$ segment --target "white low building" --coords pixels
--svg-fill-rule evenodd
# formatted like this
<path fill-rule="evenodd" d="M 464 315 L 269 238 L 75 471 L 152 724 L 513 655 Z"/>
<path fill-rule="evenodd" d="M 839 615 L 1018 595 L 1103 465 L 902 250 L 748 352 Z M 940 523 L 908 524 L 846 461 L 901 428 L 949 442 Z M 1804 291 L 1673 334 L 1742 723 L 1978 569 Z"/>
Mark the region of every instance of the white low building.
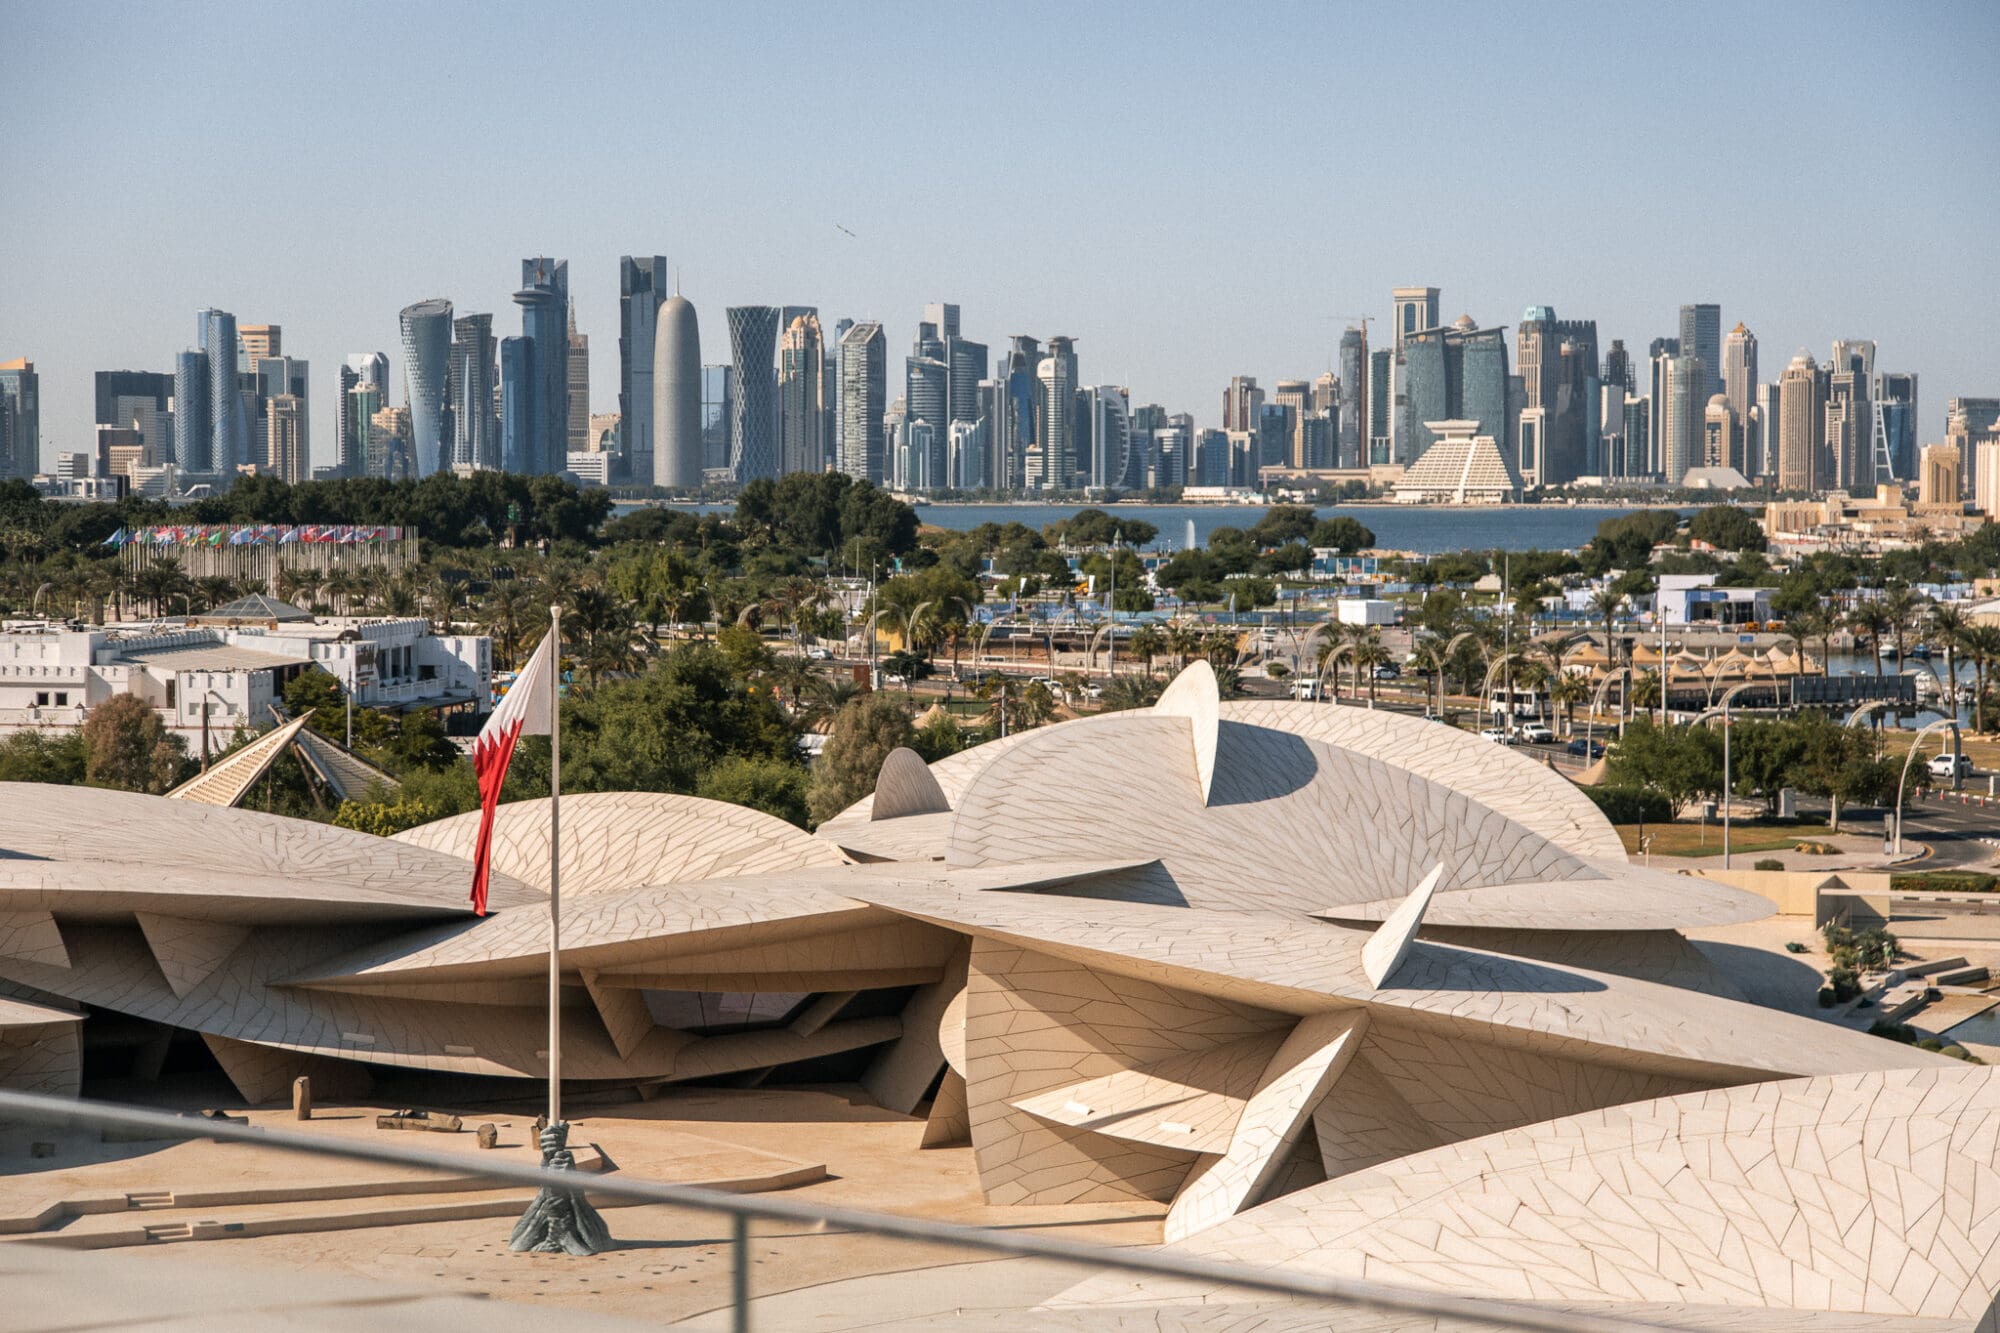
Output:
<path fill-rule="evenodd" d="M 81 726 L 91 708 L 118 694 L 136 694 L 160 712 L 165 723 L 198 749 L 205 724 L 219 745 L 240 726 L 257 730 L 269 725 L 287 682 L 315 666 L 330 672 L 359 705 L 400 710 L 468 705 L 475 714 L 491 711 L 491 640 L 485 636 L 435 635 L 425 618 L 318 617 L 261 596 L 190 620 L 75 628 L 52 622 L 10 621 L 0 625 L 0 735 L 26 729 L 64 729 Z"/>

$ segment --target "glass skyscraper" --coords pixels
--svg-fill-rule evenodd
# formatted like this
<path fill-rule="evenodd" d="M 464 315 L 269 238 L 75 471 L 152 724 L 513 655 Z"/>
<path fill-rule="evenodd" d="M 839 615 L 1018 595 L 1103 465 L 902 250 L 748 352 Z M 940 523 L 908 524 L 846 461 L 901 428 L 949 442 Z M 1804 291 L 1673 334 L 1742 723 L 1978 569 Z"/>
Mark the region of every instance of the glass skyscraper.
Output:
<path fill-rule="evenodd" d="M 721 469 L 728 465 L 730 432 L 733 415 L 732 366 L 711 364 L 701 368 L 701 437 L 703 466 L 705 470 Z"/>
<path fill-rule="evenodd" d="M 1409 445 L 1399 439 L 1397 449 L 1407 455 L 1396 461 L 1414 462 L 1437 438 L 1427 422 L 1447 420 L 1468 420 L 1478 422 L 1477 434 L 1491 437 L 1504 451 L 1512 437 L 1508 411 L 1509 369 L 1504 331 L 1498 328 L 1481 330 L 1473 327 L 1467 319 L 1450 328 L 1419 331 L 1404 338 L 1402 352 L 1406 388 L 1402 396 L 1409 429 Z"/>
<path fill-rule="evenodd" d="M 775 357 L 780 311 L 777 307 L 742 306 L 725 309 L 731 343 L 734 391 L 729 464 L 738 482 L 779 475 L 776 428 Z"/>
<path fill-rule="evenodd" d="M 642 483 L 654 479 L 653 453 L 657 445 L 653 388 L 658 312 L 669 295 L 669 275 L 665 256 L 647 257 L 621 256 L 620 264 L 619 408 L 628 478 Z"/>
<path fill-rule="evenodd" d="M 539 473 L 560 473 L 566 464 L 569 423 L 569 297 L 566 261 L 537 257 L 522 260 L 522 289 L 512 297 L 522 309 L 523 332 L 532 385 L 533 415 L 528 421 L 518 469 L 511 462 L 508 469 Z"/>
<path fill-rule="evenodd" d="M 496 346 L 491 330 L 492 314 L 474 314 L 455 319 L 450 352 L 449 399 L 454 436 L 449 459 L 450 465 L 492 470 L 502 466 L 498 423 L 494 415 Z"/>
<path fill-rule="evenodd" d="M 174 407 L 175 453 L 177 465 L 187 472 L 204 473 L 212 472 L 211 457 L 214 430 L 210 405 L 211 379 L 208 356 L 205 352 L 189 349 L 176 356 Z"/>
<path fill-rule="evenodd" d="M 212 308 L 202 312 L 198 318 L 199 346 L 207 355 L 210 380 L 208 397 L 212 427 L 208 455 L 208 471 L 225 474 L 250 461 L 248 424 L 239 387 L 236 317 L 231 313 Z"/>
<path fill-rule="evenodd" d="M 406 394 L 411 416 L 412 467 L 419 478 L 449 467 L 452 461 L 447 419 L 453 305 L 444 298 L 431 298 L 403 308 L 399 318 L 405 360 Z"/>
<path fill-rule="evenodd" d="M 857 480 L 882 481 L 884 462 L 884 417 L 886 394 L 886 343 L 881 324 L 871 321 L 854 324 L 841 339 L 841 470 Z"/>
<path fill-rule="evenodd" d="M 1722 371 L 1722 339 L 1719 304 L 1698 303 L 1681 306 L 1680 312 L 1679 354 L 1699 357 L 1704 364 L 1696 387 L 1705 405 L 1707 398 L 1724 391 Z"/>
<path fill-rule="evenodd" d="M 535 471 L 538 445 L 535 437 L 541 419 L 537 401 L 532 340 L 522 336 L 511 336 L 500 341 L 501 412 L 500 439 L 502 466 L 507 472 L 526 473 Z"/>

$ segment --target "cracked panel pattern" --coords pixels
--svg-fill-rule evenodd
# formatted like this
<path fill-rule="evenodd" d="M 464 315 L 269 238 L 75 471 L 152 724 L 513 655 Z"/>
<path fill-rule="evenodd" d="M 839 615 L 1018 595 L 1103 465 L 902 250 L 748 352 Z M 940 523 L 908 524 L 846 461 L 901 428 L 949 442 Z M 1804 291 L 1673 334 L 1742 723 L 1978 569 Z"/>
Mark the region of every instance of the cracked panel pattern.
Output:
<path fill-rule="evenodd" d="M 1205 1257 L 1541 1303 L 1598 1302 L 1842 1313 L 1906 1322 L 1940 1320 L 1990 1330 L 2000 1281 L 2000 1074 L 1962 1066 L 1762 1083 L 1609 1108 L 1479 1138 L 1401 1159 L 1275 1200 L 1192 1239 L 1187 1250 Z M 1093 1282 L 1063 1298 L 1128 1299 L 1133 1285 Z"/>
<path fill-rule="evenodd" d="M 761 811 L 695 797 L 659 792 L 578 793 L 562 798 L 563 886 L 565 898 L 579 898 L 608 890 L 844 864 L 845 858 L 826 842 Z M 493 868 L 547 892 L 549 870 L 549 800 L 542 798 L 503 804 L 496 813 L 493 846 Z M 477 835 L 479 814 L 471 812 L 402 832 L 394 840 L 471 860 Z"/>

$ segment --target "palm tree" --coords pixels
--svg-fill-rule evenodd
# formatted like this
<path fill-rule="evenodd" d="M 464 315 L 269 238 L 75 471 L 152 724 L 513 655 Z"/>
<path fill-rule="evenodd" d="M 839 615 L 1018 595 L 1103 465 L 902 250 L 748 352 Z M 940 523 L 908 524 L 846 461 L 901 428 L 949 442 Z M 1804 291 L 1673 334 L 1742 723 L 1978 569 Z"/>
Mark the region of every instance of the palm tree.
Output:
<path fill-rule="evenodd" d="M 1199 626 L 1195 622 L 1185 619 L 1177 619 L 1169 623 L 1165 631 L 1165 648 L 1178 658 L 1179 666 L 1184 669 L 1193 655 L 1200 650 L 1202 638 Z"/>
<path fill-rule="evenodd" d="M 1153 673 L 1153 658 L 1165 649 L 1165 636 L 1151 624 L 1139 626 L 1128 639 L 1128 653 L 1138 655 L 1144 659 L 1146 676 L 1151 677 Z"/>
<path fill-rule="evenodd" d="M 1965 650 L 1972 660 L 1975 669 L 1974 732 L 1983 734 L 1985 730 L 1983 712 L 1989 670 L 1996 660 L 2000 660 L 2000 627 L 1974 625 L 1961 632 L 1961 639 Z"/>
<path fill-rule="evenodd" d="M 481 623 L 495 639 L 500 658 L 510 670 L 518 664 L 518 652 L 526 626 L 533 620 L 539 599 L 525 582 L 518 579 L 492 585 L 482 602 Z"/>
<path fill-rule="evenodd" d="M 1859 601 L 1845 618 L 1845 626 L 1857 634 L 1866 634 L 1869 638 L 1873 655 L 1875 673 L 1879 680 L 1883 673 L 1882 638 L 1896 622 L 1879 598 Z M 1896 632 L 1900 639 L 1900 626 Z"/>
<path fill-rule="evenodd" d="M 1891 619 L 1891 629 L 1899 665 L 1904 661 L 1905 636 L 1916 624 L 1926 604 L 1926 600 L 1921 593 L 1904 584 L 1899 584 L 1889 590 L 1882 600 L 1885 611 Z"/>
<path fill-rule="evenodd" d="M 1943 649 L 1945 656 L 1949 715 L 1955 716 L 1959 681 L 1957 676 L 1958 654 L 1963 645 L 1963 636 L 1970 626 L 1964 615 L 1956 605 L 1945 603 L 1930 605 L 1926 615 L 1927 635 L 1932 642 Z"/>
<path fill-rule="evenodd" d="M 1549 690 L 1551 701 L 1562 708 L 1563 730 L 1565 735 L 1574 735 L 1573 715 L 1575 707 L 1590 697 L 1591 687 L 1586 679 L 1572 673 L 1558 672 L 1550 683 Z"/>
<path fill-rule="evenodd" d="M 1614 587 L 1609 584 L 1596 590 L 1591 599 L 1592 610 L 1603 623 L 1605 640 L 1604 649 L 1610 666 L 1616 666 L 1617 660 L 1616 642 L 1614 636 L 1614 626 L 1615 618 L 1622 606 L 1625 597 Z"/>
<path fill-rule="evenodd" d="M 1354 639 L 1355 646 L 1352 657 L 1356 674 L 1356 693 L 1358 694 L 1360 677 L 1364 669 L 1367 674 L 1368 692 L 1371 703 L 1375 702 L 1377 684 L 1375 669 L 1389 661 L 1389 655 L 1383 643 L 1379 629 L 1366 626 Z"/>
<path fill-rule="evenodd" d="M 1827 671 L 1830 660 L 1830 638 L 1837 625 L 1837 618 L 1824 606 L 1813 605 L 1787 615 L 1785 622 L 1787 629 L 1798 639 L 1802 655 L 1812 637 L 1818 637 L 1822 644 L 1822 672 Z M 1800 662 L 1802 672 L 1805 664 Z"/>

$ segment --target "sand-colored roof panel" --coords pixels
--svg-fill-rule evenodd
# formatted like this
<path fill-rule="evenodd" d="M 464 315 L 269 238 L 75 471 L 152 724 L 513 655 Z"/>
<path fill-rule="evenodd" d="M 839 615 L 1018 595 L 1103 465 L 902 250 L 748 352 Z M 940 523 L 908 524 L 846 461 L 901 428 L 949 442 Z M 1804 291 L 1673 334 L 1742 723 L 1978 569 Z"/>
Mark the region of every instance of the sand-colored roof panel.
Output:
<path fill-rule="evenodd" d="M 1466 887 L 1438 893 L 1425 913 L 1426 925 L 1538 930 L 1595 931 L 1667 930 L 1695 926 L 1719 926 L 1761 920 L 1773 914 L 1769 899 L 1689 876 L 1672 875 L 1628 865 L 1605 867 L 1606 877 L 1598 880 L 1565 880 Z M 1355 924 L 1385 921 L 1404 899 L 1387 897 L 1375 901 L 1337 906 L 1315 914 L 1329 920 Z"/>
<path fill-rule="evenodd" d="M 574 793 L 562 799 L 563 887 L 566 899 L 646 885 L 836 866 L 847 861 L 836 847 L 760 810 L 697 797 L 655 792 Z M 496 812 L 493 842 L 493 867 L 547 892 L 549 870 L 549 800 L 540 798 L 504 804 Z M 469 812 L 399 833 L 394 840 L 470 861 L 480 824 L 478 812 Z"/>
<path fill-rule="evenodd" d="M 1300 1016 L 1353 1005 L 1368 1005 L 1394 1021 L 1436 1031 L 1476 1033 L 1484 1041 L 1692 1077 L 1723 1080 L 1943 1064 L 1945 1058 L 1812 1020 L 1669 986 L 1528 959 L 1421 941 L 1415 943 L 1386 987 L 1370 984 L 1360 959 L 1369 932 L 1330 924 L 1315 930 L 1276 916 L 1041 895 L 912 893 L 887 886 L 855 888 L 856 897 L 924 920 L 1124 976 Z"/>
<path fill-rule="evenodd" d="M 1539 1301 L 1661 1301 L 1744 1310 L 1807 1308 L 1918 1319 L 1990 1320 L 2000 1280 L 2000 1193 L 1986 1187 L 2000 1176 L 2000 1078 L 1992 1070 L 1953 1065 L 1758 1083 L 1606 1108 L 1448 1145 L 1311 1187 L 1255 1208 L 1185 1243 L 1185 1251 L 1205 1258 L 1486 1296 Z M 1132 1282 L 1090 1282 L 1060 1298 L 1067 1304 L 1141 1299 Z"/>
<path fill-rule="evenodd" d="M 367 915 L 470 914 L 467 863 L 428 849 L 324 824 L 254 811 L 100 788 L 0 783 L 0 910 L 27 905 L 91 913 L 144 908 L 179 916 L 211 915 L 218 900 L 249 921 L 326 921 Z M 536 894 L 503 872 L 494 878 L 490 900 L 498 908 L 535 901 Z"/>

